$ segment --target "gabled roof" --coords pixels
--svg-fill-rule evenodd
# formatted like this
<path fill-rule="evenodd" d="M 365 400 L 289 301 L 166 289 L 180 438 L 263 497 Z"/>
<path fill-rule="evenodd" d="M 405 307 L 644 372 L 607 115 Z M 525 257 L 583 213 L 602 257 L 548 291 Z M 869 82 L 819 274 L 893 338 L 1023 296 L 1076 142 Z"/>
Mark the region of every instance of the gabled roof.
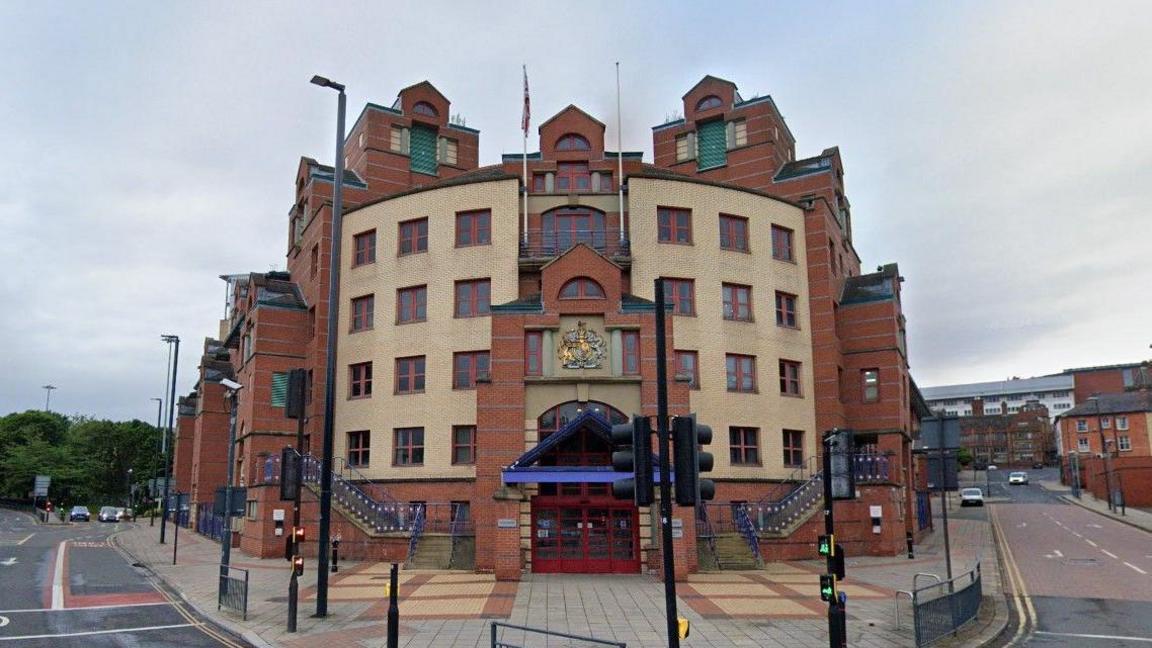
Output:
<path fill-rule="evenodd" d="M 735 83 L 728 80 L 711 75 L 706 75 L 683 95 L 681 99 L 685 99 L 701 85 L 709 81 L 713 81 L 728 85 L 732 87 L 735 91 L 737 87 Z"/>
<path fill-rule="evenodd" d="M 582 241 L 575 243 L 570 247 L 559 254 L 541 266 L 541 271 L 547 268 L 573 252 L 578 248 L 582 247 L 587 249 L 617 269 L 623 271 L 621 267 L 609 258 Z"/>
<path fill-rule="evenodd" d="M 1131 392 L 1100 394 L 1093 398 L 1059 414 L 1057 418 L 1088 416 L 1142 412 L 1152 412 L 1152 391 L 1145 390 Z"/>
<path fill-rule="evenodd" d="M 789 162 L 782 166 L 774 178 L 775 181 L 784 180 L 829 171 L 833 168 L 832 161 L 833 154 L 831 148 L 817 156 Z"/>
<path fill-rule="evenodd" d="M 307 165 L 309 170 L 309 177 L 330 183 L 335 179 L 335 170 L 333 166 L 324 165 L 311 158 L 305 157 L 301 161 Z M 367 184 L 353 171 L 349 169 L 344 169 L 344 185 L 356 186 L 362 188 L 366 188 Z"/>
<path fill-rule="evenodd" d="M 541 132 L 546 125 L 560 117 L 562 115 L 570 111 L 575 111 L 599 125 L 602 129 L 605 128 L 605 124 L 574 104 L 569 104 L 569 105 L 545 121 L 541 123 L 538 128 L 538 132 Z"/>
<path fill-rule="evenodd" d="M 450 103 L 449 99 L 442 94 L 436 87 L 427 80 L 422 81 L 401 89 L 398 93 L 398 97 L 409 90 L 424 86 L 430 89 L 437 95 L 447 103 Z"/>
<path fill-rule="evenodd" d="M 526 452 L 508 467 L 511 468 L 524 467 L 534 464 L 549 451 L 581 430 L 586 428 L 610 444 L 611 440 L 611 426 L 609 422 L 597 413 L 590 410 L 582 413 L 567 424 L 560 430 L 547 436 L 534 447 Z"/>
<path fill-rule="evenodd" d="M 895 298 L 896 290 L 895 284 L 899 279 L 897 264 L 889 264 L 881 267 L 878 272 L 850 277 L 845 280 L 842 297 L 840 304 L 844 305 L 891 300 Z"/>

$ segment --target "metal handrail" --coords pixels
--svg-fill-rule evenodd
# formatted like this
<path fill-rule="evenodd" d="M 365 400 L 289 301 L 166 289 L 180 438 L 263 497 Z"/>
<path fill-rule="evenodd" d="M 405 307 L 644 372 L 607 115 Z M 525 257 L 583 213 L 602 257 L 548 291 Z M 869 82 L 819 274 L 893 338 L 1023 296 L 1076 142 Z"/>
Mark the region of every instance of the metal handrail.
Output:
<path fill-rule="evenodd" d="M 414 558 L 424 529 L 425 511 L 425 507 L 418 507 L 416 511 L 411 529 L 411 535 L 405 565 L 410 566 Z"/>
<path fill-rule="evenodd" d="M 911 604 L 915 605 L 915 599 L 912 592 L 903 590 L 897 590 L 894 594 L 894 600 L 893 598 L 894 605 L 895 627 L 899 630 L 901 623 L 900 624 L 899 595 L 907 595 Z"/>
<path fill-rule="evenodd" d="M 722 568 L 716 546 L 716 533 L 712 523 L 708 516 L 706 504 L 700 503 L 697 507 L 697 520 L 698 528 L 704 532 L 697 535 L 705 539 L 707 547 L 716 563 L 717 567 Z"/>
<path fill-rule="evenodd" d="M 756 529 L 751 520 L 748 514 L 747 505 L 740 505 L 734 508 L 734 516 L 736 519 L 737 527 L 743 537 L 749 546 L 757 565 L 762 565 L 762 561 Z"/>
<path fill-rule="evenodd" d="M 921 577 L 930 577 L 936 579 L 936 584 L 932 586 L 940 585 L 943 581 L 942 581 L 941 577 L 933 573 L 923 572 L 919 572 L 914 575 L 913 580 L 913 591 L 919 591 L 923 588 L 918 588 L 918 579 Z"/>
<path fill-rule="evenodd" d="M 816 473 L 806 481 L 779 501 L 768 505 L 757 505 L 755 512 L 757 517 L 756 526 L 760 532 L 779 532 L 783 530 L 792 522 L 823 499 L 823 490 L 822 477 L 821 473 Z"/>

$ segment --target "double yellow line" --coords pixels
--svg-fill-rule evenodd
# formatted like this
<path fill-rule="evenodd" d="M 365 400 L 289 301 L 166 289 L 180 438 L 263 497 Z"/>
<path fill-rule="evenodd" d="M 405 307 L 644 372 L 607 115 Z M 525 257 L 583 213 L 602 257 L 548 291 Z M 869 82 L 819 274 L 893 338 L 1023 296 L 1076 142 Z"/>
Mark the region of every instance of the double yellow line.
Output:
<path fill-rule="evenodd" d="M 989 508 L 994 537 L 998 546 L 1002 549 L 1001 554 L 1003 561 L 1004 571 L 1013 590 L 1013 600 L 1019 619 L 1016 632 L 1007 646 L 1015 646 L 1024 636 L 1029 627 L 1035 627 L 1037 617 L 1035 609 L 1029 597 L 1023 577 L 1015 560 L 1010 546 L 999 524 L 996 505 Z"/>

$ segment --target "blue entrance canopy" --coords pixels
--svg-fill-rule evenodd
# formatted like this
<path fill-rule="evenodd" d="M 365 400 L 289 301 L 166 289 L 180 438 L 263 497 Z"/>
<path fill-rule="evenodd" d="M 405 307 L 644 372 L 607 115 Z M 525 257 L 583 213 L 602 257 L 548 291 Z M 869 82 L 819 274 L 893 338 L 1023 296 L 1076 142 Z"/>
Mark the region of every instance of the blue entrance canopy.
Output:
<path fill-rule="evenodd" d="M 524 466 L 507 468 L 502 471 L 503 482 L 507 484 L 522 483 L 607 483 L 633 477 L 632 473 L 616 472 L 609 466 Z M 654 470 L 654 480 L 659 480 L 659 472 Z"/>

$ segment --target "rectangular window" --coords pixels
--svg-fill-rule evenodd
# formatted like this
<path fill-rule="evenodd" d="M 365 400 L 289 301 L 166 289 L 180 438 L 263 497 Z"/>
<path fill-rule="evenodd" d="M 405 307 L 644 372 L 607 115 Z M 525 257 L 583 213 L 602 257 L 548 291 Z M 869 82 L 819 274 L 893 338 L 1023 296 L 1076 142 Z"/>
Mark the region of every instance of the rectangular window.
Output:
<path fill-rule="evenodd" d="M 455 317 L 460 318 L 481 316 L 490 314 L 490 279 L 457 281 L 455 285 Z"/>
<path fill-rule="evenodd" d="M 457 165 L 457 141 L 449 138 L 439 137 L 437 155 L 438 162 L 442 164 L 453 165 Z"/>
<path fill-rule="evenodd" d="M 414 125 L 409 130 L 409 141 L 410 171 L 431 175 L 437 174 L 437 135 L 435 130 L 426 126 Z"/>
<path fill-rule="evenodd" d="M 690 389 L 700 389 L 698 361 L 698 353 L 694 351 L 676 350 L 675 353 L 677 372 L 677 377 L 686 377 L 690 379 L 689 386 Z"/>
<path fill-rule="evenodd" d="M 272 374 L 271 387 L 271 407 L 285 407 L 286 403 L 288 378 L 288 372 L 275 372 Z"/>
<path fill-rule="evenodd" d="M 351 322 L 351 332 L 355 332 L 373 329 L 374 294 L 352 299 L 351 304 L 352 317 Z"/>
<path fill-rule="evenodd" d="M 1117 437 L 1118 449 L 1121 451 L 1131 451 L 1131 441 L 1129 435 L 1122 435 Z"/>
<path fill-rule="evenodd" d="M 375 263 L 376 259 L 376 230 L 372 230 L 355 235 L 354 240 L 354 257 L 353 266 Z"/>
<path fill-rule="evenodd" d="M 678 162 L 694 159 L 696 157 L 695 134 L 690 132 L 680 135 L 676 137 L 676 158 Z"/>
<path fill-rule="evenodd" d="M 489 374 L 490 366 L 490 355 L 488 351 L 477 351 L 475 352 L 463 352 L 454 354 L 453 371 L 453 389 L 474 389 L 478 377 L 485 377 Z"/>
<path fill-rule="evenodd" d="M 587 163 L 559 162 L 557 166 L 555 181 L 556 192 L 569 193 L 586 193 L 591 191 L 591 175 Z"/>
<path fill-rule="evenodd" d="M 474 464 L 476 457 L 476 427 L 472 425 L 459 425 L 452 428 L 452 464 L 457 465 Z"/>
<path fill-rule="evenodd" d="M 318 273 L 319 267 L 319 245 L 315 244 L 312 248 L 310 254 L 310 277 L 315 278 Z"/>
<path fill-rule="evenodd" d="M 399 223 L 398 252 L 400 256 L 428 251 L 428 218 L 420 218 Z"/>
<path fill-rule="evenodd" d="M 801 390 L 800 371 L 801 363 L 787 360 L 779 360 L 780 393 L 786 395 L 797 396 L 801 396 Z"/>
<path fill-rule="evenodd" d="M 623 375 L 640 375 L 640 337 L 638 331 L 622 331 L 622 339 Z"/>
<path fill-rule="evenodd" d="M 803 440 L 804 432 L 797 430 L 783 430 L 783 461 L 785 466 L 790 467 L 798 467 L 803 465 L 804 461 Z"/>
<path fill-rule="evenodd" d="M 542 363 L 542 331 L 528 331 L 525 335 L 525 375 L 530 376 L 540 376 L 543 374 Z"/>
<path fill-rule="evenodd" d="M 771 228 L 771 233 L 773 253 L 773 258 L 781 260 L 794 261 L 793 230 L 773 225 Z"/>
<path fill-rule="evenodd" d="M 491 210 L 475 210 L 477 211 L 461 212 L 456 214 L 456 247 L 465 247 L 491 244 Z"/>
<path fill-rule="evenodd" d="M 1077 450 L 1080 452 L 1090 452 L 1089 440 L 1085 437 L 1078 437 Z"/>
<path fill-rule="evenodd" d="M 546 190 L 546 174 L 541 173 L 533 175 L 533 193 L 544 193 Z"/>
<path fill-rule="evenodd" d="M 426 321 L 427 315 L 427 286 L 416 286 L 414 287 L 404 288 L 397 290 L 397 323 L 405 323 Z"/>
<path fill-rule="evenodd" d="M 729 427 L 730 464 L 735 465 L 760 465 L 760 458 L 758 447 L 758 428 L 750 427 Z"/>
<path fill-rule="evenodd" d="M 1116 430 L 1128 430 L 1129 426 L 1128 417 L 1126 416 L 1116 416 Z"/>
<path fill-rule="evenodd" d="M 875 402 L 879 400 L 879 370 L 875 368 L 870 369 L 861 370 L 862 398 L 864 402 Z"/>
<path fill-rule="evenodd" d="M 719 220 L 720 245 L 721 249 L 745 252 L 749 252 L 748 235 L 748 219 L 732 215 L 720 214 Z"/>
<path fill-rule="evenodd" d="M 686 209 L 666 208 L 660 207 L 658 211 L 658 242 L 685 244 L 692 244 L 691 219 L 691 211 Z"/>
<path fill-rule="evenodd" d="M 665 302 L 672 305 L 673 314 L 678 315 L 695 316 L 694 299 L 694 279 L 665 279 Z"/>
<path fill-rule="evenodd" d="M 727 390 L 731 392 L 756 392 L 755 357 L 746 355 L 726 354 Z"/>
<path fill-rule="evenodd" d="M 394 152 L 400 153 L 405 155 L 409 154 L 409 132 L 407 128 L 396 126 L 391 127 L 390 142 L 390 149 Z"/>
<path fill-rule="evenodd" d="M 601 171 L 599 174 L 599 186 L 593 188 L 594 191 L 598 191 L 604 193 L 610 193 L 615 191 L 615 186 L 613 182 L 613 175 L 611 172 Z"/>
<path fill-rule="evenodd" d="M 410 428 L 394 428 L 394 446 L 393 465 L 399 466 L 412 465 L 422 465 L 424 461 L 424 427 L 412 427 Z"/>
<path fill-rule="evenodd" d="M 697 161 L 699 170 L 705 170 L 726 165 L 727 141 L 727 130 L 725 122 L 717 120 L 698 125 L 697 129 L 698 147 Z"/>
<path fill-rule="evenodd" d="M 1078 432 L 1084 432 L 1088 431 L 1087 420 L 1083 419 L 1076 420 L 1076 428 Z"/>
<path fill-rule="evenodd" d="M 728 122 L 726 128 L 726 143 L 729 150 L 747 145 L 747 126 L 745 120 L 741 119 Z"/>
<path fill-rule="evenodd" d="M 372 362 L 363 362 L 349 365 L 350 373 L 349 399 L 370 397 L 372 393 Z"/>
<path fill-rule="evenodd" d="M 796 295 L 786 293 L 777 291 L 775 295 L 776 322 L 777 326 L 793 328 L 798 328 L 797 320 L 796 305 L 797 298 Z"/>
<path fill-rule="evenodd" d="M 396 359 L 396 383 L 395 390 L 397 394 L 422 393 L 425 389 L 425 356 L 414 356 Z"/>
<path fill-rule="evenodd" d="M 348 454 L 347 461 L 350 466 L 364 467 L 369 465 L 370 457 L 370 431 L 366 430 L 347 432 L 347 442 Z"/>
<path fill-rule="evenodd" d="M 1101 429 L 1111 429 L 1112 422 L 1110 417 L 1103 417 L 1100 419 Z"/>
<path fill-rule="evenodd" d="M 753 321 L 751 299 L 751 287 L 743 285 L 724 283 L 722 287 L 723 305 L 723 316 L 725 320 L 744 321 Z"/>

